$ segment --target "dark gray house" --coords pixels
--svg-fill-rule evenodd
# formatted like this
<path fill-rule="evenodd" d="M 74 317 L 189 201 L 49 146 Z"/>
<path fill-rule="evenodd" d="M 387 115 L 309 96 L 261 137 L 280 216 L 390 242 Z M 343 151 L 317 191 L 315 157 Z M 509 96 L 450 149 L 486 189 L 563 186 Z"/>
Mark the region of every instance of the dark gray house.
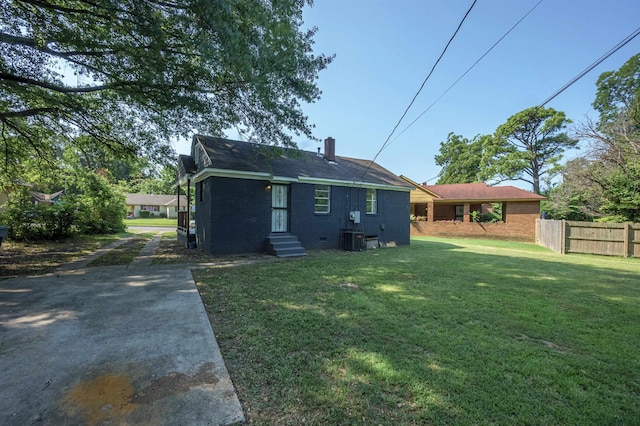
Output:
<path fill-rule="evenodd" d="M 399 177 L 371 161 L 335 156 L 335 141 L 332 137 L 325 140 L 325 152 L 289 151 L 260 144 L 196 135 L 192 140 L 191 155 L 179 155 L 179 185 L 189 193 L 191 188 L 195 189 L 188 202 L 191 213 L 191 224 L 187 212 L 181 214 L 178 225 L 178 239 L 186 245 L 196 245 L 207 253 L 224 254 L 267 252 L 281 256 L 305 254 L 304 249 L 341 249 L 356 250 L 392 243 L 399 245 L 410 244 L 410 185 Z"/>

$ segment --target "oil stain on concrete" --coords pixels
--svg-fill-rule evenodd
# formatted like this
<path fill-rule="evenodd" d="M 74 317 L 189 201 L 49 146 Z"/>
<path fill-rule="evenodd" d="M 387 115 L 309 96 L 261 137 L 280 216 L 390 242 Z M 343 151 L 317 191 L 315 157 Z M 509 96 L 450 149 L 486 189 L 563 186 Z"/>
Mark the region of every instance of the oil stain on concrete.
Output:
<path fill-rule="evenodd" d="M 39 277 L 29 277 L 0 281 L 0 379 L 0 424 L 15 425 L 42 424 L 47 425 L 225 425 L 244 421 L 242 410 L 218 347 L 208 319 L 189 270 L 173 268 L 129 271 L 110 268 L 95 268 Z"/>
<path fill-rule="evenodd" d="M 91 380 L 78 383 L 64 396 L 61 407 L 69 418 L 77 419 L 88 425 L 98 425 L 108 421 L 121 422 L 137 407 L 129 400 L 134 391 L 133 386 L 125 375 L 118 375 L 103 375 Z"/>
<path fill-rule="evenodd" d="M 105 374 L 90 380 L 79 382 L 65 394 L 60 404 L 67 418 L 76 419 L 86 425 L 117 424 L 124 422 L 128 424 L 129 416 L 143 404 L 147 404 L 188 391 L 193 387 L 202 386 L 213 387 L 219 381 L 214 372 L 214 364 L 209 362 L 202 365 L 194 375 L 190 376 L 180 372 L 172 372 L 151 382 L 148 386 L 136 391 L 129 378 L 124 374 Z"/>

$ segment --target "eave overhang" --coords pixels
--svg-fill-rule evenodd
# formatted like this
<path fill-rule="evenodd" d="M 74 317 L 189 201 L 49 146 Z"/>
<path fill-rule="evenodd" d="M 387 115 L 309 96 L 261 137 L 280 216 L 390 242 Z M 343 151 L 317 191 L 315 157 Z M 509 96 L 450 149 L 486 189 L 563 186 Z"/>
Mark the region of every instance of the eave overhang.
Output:
<path fill-rule="evenodd" d="M 305 176 L 292 177 L 280 176 L 262 172 L 253 172 L 211 168 L 205 168 L 193 175 L 193 181 L 199 182 L 210 177 L 217 177 L 256 180 L 261 180 L 276 184 L 302 183 L 309 184 L 338 186 L 377 189 L 409 192 L 414 188 L 380 183 L 366 182 L 353 180 L 351 181 L 325 178 L 317 178 Z"/>

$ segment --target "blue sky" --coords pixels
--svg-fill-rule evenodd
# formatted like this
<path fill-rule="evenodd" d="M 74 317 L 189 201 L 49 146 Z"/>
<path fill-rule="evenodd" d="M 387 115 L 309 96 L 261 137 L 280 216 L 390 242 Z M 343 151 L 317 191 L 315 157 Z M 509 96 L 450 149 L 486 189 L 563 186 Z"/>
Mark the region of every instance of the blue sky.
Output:
<path fill-rule="evenodd" d="M 323 92 L 321 100 L 303 108 L 311 122 L 315 124 L 314 135 L 322 140 L 328 136 L 336 138 L 336 155 L 373 159 L 414 95 L 472 2 L 459 0 L 398 0 L 316 0 L 313 7 L 304 9 L 305 25 L 318 27 L 314 52 L 337 55 L 335 59 L 316 81 Z M 423 116 L 381 153 L 376 162 L 398 175 L 403 174 L 416 181 L 434 183 L 440 169 L 433 161 L 441 143 L 451 131 L 470 138 L 478 134 L 491 133 L 510 116 L 528 107 L 539 104 L 637 28 L 640 24 L 640 2 L 636 0 L 543 0 L 541 4 L 485 58 Z M 396 135 L 418 116 L 539 0 L 479 0 L 398 130 Z M 595 97 L 595 82 L 602 72 L 617 69 L 632 56 L 640 51 L 640 35 L 547 105 L 563 112 L 577 124 L 587 117 L 598 118 L 590 106 Z M 313 151 L 320 145 L 316 141 L 298 140 L 300 148 Z M 572 151 L 566 157 L 576 156 L 578 152 Z"/>
<path fill-rule="evenodd" d="M 408 130 L 397 136 L 424 111 L 526 13 L 536 4 L 539 0 L 479 0 L 394 136 L 391 143 L 378 157 L 376 162 L 398 175 L 405 175 L 418 182 L 435 183 L 440 168 L 435 165 L 434 157 L 450 132 L 471 138 L 478 134 L 491 134 L 513 114 L 542 102 L 640 26 L 640 0 L 543 0 L 530 15 Z M 319 76 L 317 83 L 324 94 L 318 102 L 303 107 L 314 127 L 314 136 L 322 140 L 329 136 L 336 138 L 336 155 L 373 159 L 425 78 L 473 0 L 316 0 L 314 5 L 304 9 L 305 27 L 318 27 L 314 48 L 315 53 L 336 54 L 335 60 Z M 632 56 L 640 52 L 640 35 L 547 105 L 563 112 L 577 124 L 598 116 L 591 107 L 596 91 L 595 82 L 602 72 L 616 70 Z M 296 143 L 304 150 L 315 151 L 323 143 L 300 138 Z M 190 153 L 190 141 L 185 140 L 176 145 L 177 153 Z M 523 182 L 510 182 L 529 191 L 531 186 Z M 581 152 L 574 150 L 565 154 L 565 159 L 577 156 Z M 238 134 L 232 129 L 226 136 L 237 140 Z"/>

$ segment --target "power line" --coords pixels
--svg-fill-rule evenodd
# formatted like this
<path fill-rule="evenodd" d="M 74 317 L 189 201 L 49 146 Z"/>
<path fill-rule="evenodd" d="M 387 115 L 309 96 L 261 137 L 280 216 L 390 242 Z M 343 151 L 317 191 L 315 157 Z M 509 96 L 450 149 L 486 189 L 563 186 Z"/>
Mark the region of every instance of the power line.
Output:
<path fill-rule="evenodd" d="M 383 148 L 387 147 L 396 140 L 414 124 L 423 116 L 463 78 L 482 60 L 508 35 L 530 14 L 538 7 L 543 0 L 540 0 L 526 13 L 503 35 L 482 55 L 456 80 L 432 103 L 391 141 Z"/>
<path fill-rule="evenodd" d="M 543 102 L 538 105 L 538 107 L 542 107 L 548 103 L 572 85 L 583 77 L 601 63 L 613 54 L 640 34 L 640 27 L 633 32 L 624 39 L 617 44 L 602 56 L 584 70 L 577 75 L 568 82 L 549 97 Z"/>
<path fill-rule="evenodd" d="M 474 0 L 473 2 L 458 25 L 455 31 L 447 43 L 442 52 L 436 61 L 409 104 L 389 135 L 388 136 L 378 152 L 370 162 L 366 170 L 362 174 L 361 179 L 368 172 L 371 166 L 385 147 L 389 140 L 404 118 L 420 93 L 428 80 L 434 71 L 436 67 L 446 52 L 449 46 L 458 33 L 464 22 L 477 2 L 477 0 Z"/>

